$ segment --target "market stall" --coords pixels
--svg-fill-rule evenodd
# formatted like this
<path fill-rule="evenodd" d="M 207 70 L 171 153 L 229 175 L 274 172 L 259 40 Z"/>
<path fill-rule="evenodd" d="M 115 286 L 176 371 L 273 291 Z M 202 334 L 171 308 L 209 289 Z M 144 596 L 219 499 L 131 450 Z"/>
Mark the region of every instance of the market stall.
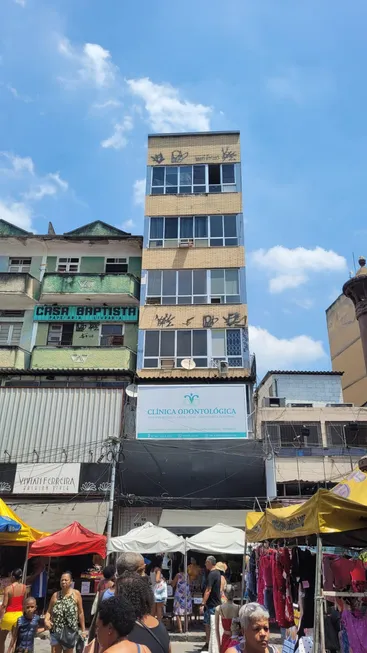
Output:
<path fill-rule="evenodd" d="M 66 556 L 90 556 L 94 554 L 100 557 L 100 563 L 106 557 L 106 536 L 97 534 L 87 529 L 78 522 L 73 522 L 69 526 L 50 535 L 32 544 L 29 550 L 29 559 L 37 556 L 45 558 L 60 558 Z M 102 577 L 102 575 L 92 569 L 80 573 L 74 580 L 76 589 L 80 590 L 82 596 L 85 615 L 87 624 L 90 618 L 90 613 L 96 590 L 96 586 Z"/>
<path fill-rule="evenodd" d="M 153 525 L 150 521 L 130 531 L 126 535 L 115 537 L 110 539 L 107 553 L 118 552 L 130 552 L 154 554 L 173 552 L 185 553 L 185 541 L 181 536 L 177 536 L 166 529 Z"/>
<path fill-rule="evenodd" d="M 282 542 L 283 548 L 266 546 L 257 549 L 251 556 L 257 561 L 257 578 L 262 580 L 257 584 L 257 596 L 269 603 L 271 593 L 275 609 L 276 600 L 281 597 L 282 615 L 287 605 L 287 593 L 291 590 L 279 575 L 279 586 L 275 580 L 266 597 L 267 575 L 278 563 L 281 554 L 284 558 L 284 578 L 286 578 L 289 564 L 286 542 L 291 542 L 295 548 L 295 555 L 303 559 L 303 569 L 299 574 L 300 579 L 304 576 L 300 589 L 307 602 L 307 620 L 311 620 L 314 627 L 314 651 L 325 653 L 324 605 L 326 600 L 346 599 L 352 603 L 367 596 L 366 576 L 361 561 L 347 556 L 323 555 L 323 546 L 352 547 L 365 547 L 367 543 L 367 475 L 357 468 L 331 491 L 320 490 L 305 503 L 284 508 L 268 509 L 257 519 L 250 513 L 247 519 L 247 537 L 249 542 Z M 296 544 L 317 545 L 316 557 L 307 546 L 300 548 Z M 345 611 L 345 619 L 354 619 L 353 613 L 350 618 Z M 362 592 L 356 592 L 357 582 Z M 339 576 L 344 568 L 344 578 Z M 364 626 L 367 634 L 367 620 Z"/>

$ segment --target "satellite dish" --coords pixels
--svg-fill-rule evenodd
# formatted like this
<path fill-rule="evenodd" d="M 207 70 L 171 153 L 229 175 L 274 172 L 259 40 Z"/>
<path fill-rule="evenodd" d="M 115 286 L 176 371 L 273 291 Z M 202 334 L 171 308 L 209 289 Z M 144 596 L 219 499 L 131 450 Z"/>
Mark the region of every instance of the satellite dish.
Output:
<path fill-rule="evenodd" d="M 126 394 L 130 397 L 137 397 L 138 393 L 138 388 L 136 384 L 129 384 L 126 388 Z"/>
<path fill-rule="evenodd" d="M 196 366 L 196 364 L 193 359 L 186 358 L 181 361 L 181 367 L 185 368 L 183 369 L 191 370 L 195 368 Z"/>

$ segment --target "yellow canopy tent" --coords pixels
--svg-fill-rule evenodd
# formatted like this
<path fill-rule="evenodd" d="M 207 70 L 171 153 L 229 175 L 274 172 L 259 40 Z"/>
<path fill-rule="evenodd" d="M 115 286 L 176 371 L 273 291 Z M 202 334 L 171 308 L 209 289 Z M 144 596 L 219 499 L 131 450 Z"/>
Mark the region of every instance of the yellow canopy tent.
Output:
<path fill-rule="evenodd" d="M 248 512 L 246 522 L 247 542 L 257 542 L 272 539 L 281 539 L 298 538 L 318 534 L 335 534 L 367 528 L 367 474 L 356 468 L 347 478 L 342 481 L 331 491 L 321 489 L 305 503 L 282 508 L 267 508 L 264 513 Z"/>
<path fill-rule="evenodd" d="M 12 533 L 8 532 L 0 533 L 0 545 L 25 546 L 29 543 L 37 541 L 40 539 L 49 535 L 49 533 L 36 530 L 21 520 L 21 518 L 14 512 L 11 509 L 1 498 L 0 500 L 0 516 L 8 517 L 21 524 L 21 529 L 17 532 Z"/>

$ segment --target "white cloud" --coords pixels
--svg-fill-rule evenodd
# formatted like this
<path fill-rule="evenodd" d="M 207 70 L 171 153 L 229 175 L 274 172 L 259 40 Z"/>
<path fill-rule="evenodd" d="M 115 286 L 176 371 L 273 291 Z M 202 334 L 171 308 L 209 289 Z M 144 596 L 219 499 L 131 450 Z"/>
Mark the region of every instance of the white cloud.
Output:
<path fill-rule="evenodd" d="M 92 43 L 85 43 L 82 49 L 73 46 L 67 38 L 61 38 L 58 43 L 58 52 L 73 63 L 76 69 L 75 71 L 77 78 L 73 80 L 60 79 L 67 85 L 74 84 L 78 82 L 92 85 L 98 88 L 108 87 L 112 86 L 115 80 L 117 69 L 112 62 L 110 52 L 98 44 Z"/>
<path fill-rule="evenodd" d="M 8 222 L 28 231 L 32 231 L 32 213 L 30 209 L 23 203 L 17 202 L 13 202 L 0 199 L 0 218 Z"/>
<path fill-rule="evenodd" d="M 210 129 L 210 115 L 212 111 L 210 107 L 200 104 L 195 104 L 186 100 L 181 98 L 179 90 L 168 84 L 158 84 L 154 83 L 148 78 L 126 80 L 132 94 L 144 101 L 145 106 L 152 129 L 159 132 L 183 131 L 188 130 L 206 131 Z"/>
<path fill-rule="evenodd" d="M 13 96 L 16 99 L 28 104 L 28 103 L 32 102 L 32 99 L 28 96 L 27 96 L 20 94 L 16 88 L 9 84 L 7 84 L 6 87 Z"/>
<path fill-rule="evenodd" d="M 292 369 L 308 365 L 326 357 L 322 342 L 305 335 L 302 335 L 287 339 L 285 338 L 278 338 L 270 333 L 266 329 L 259 327 L 249 326 L 249 333 L 250 349 L 256 354 L 257 364 L 262 373 L 272 369 Z"/>
<path fill-rule="evenodd" d="M 68 190 L 69 185 L 68 182 L 62 179 L 59 172 L 55 172 L 57 173 L 50 173 L 46 176 L 53 181 L 59 186 L 61 190 L 65 191 Z"/>
<path fill-rule="evenodd" d="M 25 171 L 31 173 L 29 174 L 34 175 L 34 165 L 33 160 L 29 157 L 21 157 L 14 154 L 10 152 L 1 152 L 0 155 L 9 161 L 11 165 L 12 170 L 15 172 L 21 172 Z"/>
<path fill-rule="evenodd" d="M 94 103 L 92 108 L 99 110 L 102 110 L 107 109 L 120 107 L 122 103 L 119 101 L 114 99 L 110 99 L 100 103 Z"/>
<path fill-rule="evenodd" d="M 146 184 L 146 180 L 144 179 L 139 179 L 134 182 L 133 189 L 133 196 L 134 204 L 139 205 L 144 205 L 145 199 Z"/>
<path fill-rule="evenodd" d="M 296 305 L 306 310 L 310 310 L 314 305 L 314 301 L 312 299 L 308 298 L 305 298 L 301 299 L 296 299 L 294 302 Z"/>
<path fill-rule="evenodd" d="M 114 124 L 114 131 L 112 135 L 108 138 L 102 141 L 100 145 L 104 148 L 122 149 L 128 144 L 128 140 L 125 134 L 133 129 L 133 122 L 131 116 L 125 116 L 122 122 Z"/>
<path fill-rule="evenodd" d="M 287 289 L 299 287 L 307 282 L 309 278 L 309 273 L 334 272 L 344 272 L 347 268 L 347 263 L 345 258 L 331 250 L 326 250 L 320 247 L 316 247 L 313 249 L 308 249 L 301 247 L 291 249 L 281 246 L 276 246 L 267 250 L 263 249 L 256 250 L 250 254 L 250 262 L 256 267 L 263 270 L 270 278 L 269 285 L 269 289 L 271 293 L 280 293 Z"/>
<path fill-rule="evenodd" d="M 25 7 L 26 3 L 26 0 L 14 0 L 16 4 L 21 5 L 19 6 Z"/>
<path fill-rule="evenodd" d="M 122 225 L 122 229 L 128 232 L 131 232 L 135 225 L 134 221 L 131 219 L 127 219 L 129 220 L 124 221 Z"/>

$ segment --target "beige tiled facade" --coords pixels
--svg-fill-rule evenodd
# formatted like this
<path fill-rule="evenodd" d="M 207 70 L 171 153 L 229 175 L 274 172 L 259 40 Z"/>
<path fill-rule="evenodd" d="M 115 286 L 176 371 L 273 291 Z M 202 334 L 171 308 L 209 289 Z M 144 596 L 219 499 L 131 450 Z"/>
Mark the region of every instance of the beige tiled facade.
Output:
<path fill-rule="evenodd" d="M 141 332 L 141 350 L 144 349 L 144 333 L 151 330 L 168 329 L 180 330 L 185 329 L 241 329 L 241 354 L 230 354 L 237 357 L 246 351 L 248 338 L 247 333 L 247 307 L 245 303 L 233 305 L 228 304 L 146 305 L 144 298 L 147 280 L 146 271 L 158 270 L 239 269 L 239 275 L 241 299 L 245 297 L 244 276 L 241 272 L 245 265 L 245 252 L 242 243 L 242 223 L 237 234 L 239 246 L 217 247 L 205 247 L 149 248 L 146 240 L 144 244 L 142 263 L 143 274 L 142 281 L 143 289 L 140 313 L 139 328 Z M 150 136 L 148 142 L 147 166 L 182 166 L 196 164 L 225 164 L 230 163 L 235 165 L 236 192 L 221 192 L 215 193 L 146 195 L 145 212 L 146 220 L 159 216 L 171 217 L 203 215 L 242 215 L 242 201 L 240 171 L 240 137 L 238 132 L 217 133 Z M 146 378 L 159 379 L 187 378 L 187 371 L 177 368 L 172 370 L 162 369 L 142 369 L 144 356 L 142 351 L 138 361 L 139 376 Z M 249 355 L 244 357 L 244 367 L 228 368 L 228 377 L 233 378 L 248 377 L 250 373 Z M 219 376 L 218 370 L 213 368 L 190 369 L 190 378 L 215 378 Z M 208 343 L 208 362 L 214 355 L 210 353 Z M 233 334 L 233 338 L 238 338 L 237 334 Z M 230 336 L 223 334 L 224 339 Z"/>
<path fill-rule="evenodd" d="M 220 247 L 216 248 L 178 248 L 174 249 L 162 248 L 152 248 L 143 250 L 142 266 L 144 270 L 171 269 L 196 269 L 227 268 L 238 268 L 243 266 L 245 261 L 244 251 L 244 247 L 233 247 L 229 248 Z"/>
<path fill-rule="evenodd" d="M 169 216 L 192 215 L 207 215 L 236 214 L 242 211 L 242 193 L 219 193 L 217 194 L 179 195 L 163 195 L 147 196 L 146 200 L 145 211 L 147 216 Z"/>
<path fill-rule="evenodd" d="M 226 304 L 218 305 L 209 304 L 205 305 L 171 305 L 167 306 L 155 305 L 141 307 L 139 325 L 141 329 L 157 329 L 163 323 L 167 329 L 167 322 L 171 328 L 176 329 L 182 329 L 186 328 L 195 329 L 219 328 L 247 326 L 247 305 L 234 305 Z"/>

